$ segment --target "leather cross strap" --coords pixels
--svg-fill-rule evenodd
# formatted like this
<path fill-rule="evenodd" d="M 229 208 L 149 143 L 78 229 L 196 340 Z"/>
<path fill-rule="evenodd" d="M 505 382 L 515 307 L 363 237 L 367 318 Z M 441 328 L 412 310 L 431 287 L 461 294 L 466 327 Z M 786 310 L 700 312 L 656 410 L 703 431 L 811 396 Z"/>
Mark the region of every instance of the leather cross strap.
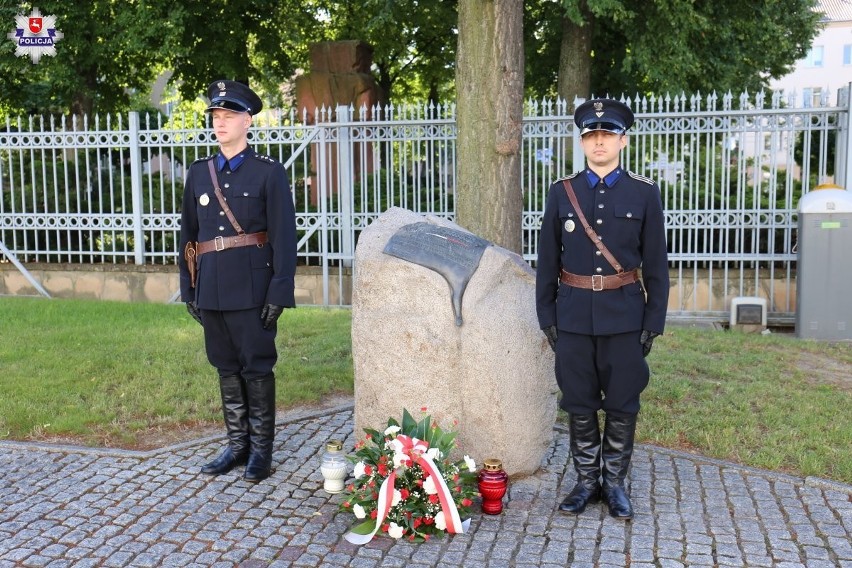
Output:
<path fill-rule="evenodd" d="M 636 269 L 629 271 L 613 275 L 598 275 L 586 276 L 573 274 L 561 269 L 560 274 L 560 281 L 569 286 L 597 291 L 610 290 L 617 289 L 621 287 L 638 281 L 638 274 Z"/>
<path fill-rule="evenodd" d="M 585 230 L 586 235 L 591 239 L 594 244 L 616 271 L 619 275 L 625 271 L 601 240 L 601 237 L 592 229 L 585 217 L 579 204 L 570 181 L 566 179 L 563 183 L 566 193 L 580 220 Z"/>
<path fill-rule="evenodd" d="M 214 189 L 214 193 L 228 219 L 237 233 L 240 235 L 245 234 L 229 207 L 224 197 L 218 184 L 218 180 L 212 158 L 207 163 Z"/>

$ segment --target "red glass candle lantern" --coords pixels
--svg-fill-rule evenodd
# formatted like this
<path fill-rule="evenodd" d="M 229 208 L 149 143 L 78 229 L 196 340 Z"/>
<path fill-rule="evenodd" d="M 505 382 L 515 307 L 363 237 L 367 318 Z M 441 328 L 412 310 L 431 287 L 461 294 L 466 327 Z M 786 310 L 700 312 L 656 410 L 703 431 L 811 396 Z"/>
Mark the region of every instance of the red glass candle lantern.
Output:
<path fill-rule="evenodd" d="M 486 459 L 483 463 L 483 468 L 478 475 L 478 486 L 480 494 L 482 498 L 482 509 L 483 513 L 494 515 L 500 514 L 503 508 L 502 499 L 506 492 L 508 485 L 508 475 L 502 468 L 502 462 L 497 459 Z"/>

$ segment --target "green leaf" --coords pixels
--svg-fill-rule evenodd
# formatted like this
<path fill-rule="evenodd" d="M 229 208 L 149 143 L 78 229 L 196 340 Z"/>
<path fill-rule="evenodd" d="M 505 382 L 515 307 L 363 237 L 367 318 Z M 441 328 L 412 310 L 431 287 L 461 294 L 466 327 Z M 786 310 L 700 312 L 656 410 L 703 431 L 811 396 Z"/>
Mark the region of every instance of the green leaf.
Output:
<path fill-rule="evenodd" d="M 401 427 L 402 428 L 401 433 L 405 434 L 410 436 L 413 435 L 417 428 L 417 423 L 408 411 L 407 409 L 403 409 L 403 419 Z"/>
<path fill-rule="evenodd" d="M 353 533 L 361 535 L 367 535 L 374 531 L 376 520 L 371 519 L 355 525 L 350 529 Z"/>

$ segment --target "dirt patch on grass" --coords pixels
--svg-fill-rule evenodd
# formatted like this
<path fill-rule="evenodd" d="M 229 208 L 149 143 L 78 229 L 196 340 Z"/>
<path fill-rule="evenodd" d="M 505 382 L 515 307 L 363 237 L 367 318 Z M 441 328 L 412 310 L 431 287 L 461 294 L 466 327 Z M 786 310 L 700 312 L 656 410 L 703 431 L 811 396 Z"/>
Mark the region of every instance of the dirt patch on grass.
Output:
<path fill-rule="evenodd" d="M 808 383 L 816 385 L 825 384 L 837 387 L 846 392 L 852 392 L 852 365 L 824 355 L 805 352 L 800 352 L 796 361 L 797 368 L 803 372 Z"/>

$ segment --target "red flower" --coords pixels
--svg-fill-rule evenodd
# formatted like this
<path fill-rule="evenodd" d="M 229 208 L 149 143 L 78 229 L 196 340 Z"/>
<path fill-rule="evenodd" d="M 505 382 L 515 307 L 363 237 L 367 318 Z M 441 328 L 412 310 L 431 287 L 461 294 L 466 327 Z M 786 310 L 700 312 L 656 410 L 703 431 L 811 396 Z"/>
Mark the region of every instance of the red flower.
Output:
<path fill-rule="evenodd" d="M 372 435 L 368 433 L 368 435 L 367 433 L 365 437 L 368 441 L 369 440 L 372 438 Z"/>
<path fill-rule="evenodd" d="M 428 541 L 430 539 L 431 535 L 429 534 L 425 534 L 423 535 L 424 541 Z"/>
<path fill-rule="evenodd" d="M 434 524 L 434 518 L 430 517 L 426 517 L 423 519 L 423 523 L 428 526 Z"/>
<path fill-rule="evenodd" d="M 375 509 L 371 511 L 370 514 L 371 519 L 376 519 L 378 515 L 378 511 Z"/>
<path fill-rule="evenodd" d="M 469 498 L 464 498 L 462 501 L 462 506 L 464 507 L 468 507 L 472 504 L 472 500 L 468 499 Z"/>
<path fill-rule="evenodd" d="M 430 503 L 434 504 L 438 503 L 439 499 L 438 495 L 436 494 L 431 494 L 433 495 L 429 495 L 428 499 Z"/>
<path fill-rule="evenodd" d="M 383 477 L 387 476 L 388 472 L 388 468 L 385 464 L 380 462 L 377 467 L 379 475 Z"/>
<path fill-rule="evenodd" d="M 410 494 L 409 490 L 405 488 L 402 488 L 400 491 L 402 499 L 403 500 L 409 499 L 408 498 Z"/>
<path fill-rule="evenodd" d="M 425 412 L 429 409 L 425 406 L 423 406 L 422 408 L 421 406 L 421 411 L 424 412 Z"/>
<path fill-rule="evenodd" d="M 351 506 L 351 503 L 348 501 L 344 501 L 343 506 L 348 508 L 349 507 Z"/>
<path fill-rule="evenodd" d="M 381 526 L 381 530 L 384 532 L 388 532 L 389 528 L 389 523 L 386 523 Z"/>
<path fill-rule="evenodd" d="M 373 471 L 371 466 L 369 465 L 365 465 L 364 471 L 365 475 L 369 476 L 372 475 Z"/>
<path fill-rule="evenodd" d="M 413 523 L 413 528 L 416 529 L 420 526 L 423 522 L 421 518 L 417 517 L 418 518 L 414 518 Z"/>

